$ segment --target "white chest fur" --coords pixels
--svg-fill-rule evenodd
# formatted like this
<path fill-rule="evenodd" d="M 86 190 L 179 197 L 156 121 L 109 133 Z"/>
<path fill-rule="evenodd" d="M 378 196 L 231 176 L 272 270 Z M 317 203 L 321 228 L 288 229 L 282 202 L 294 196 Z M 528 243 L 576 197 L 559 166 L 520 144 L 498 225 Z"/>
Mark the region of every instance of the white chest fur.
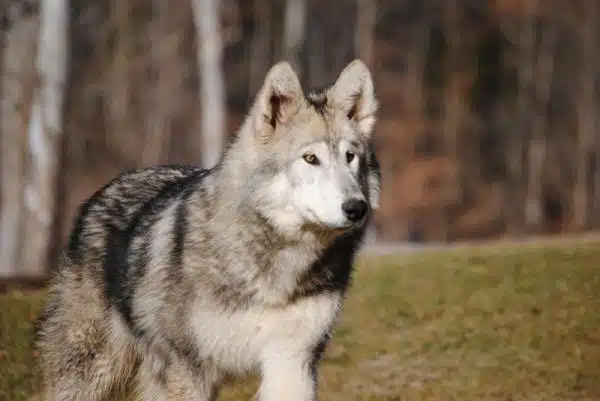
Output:
<path fill-rule="evenodd" d="M 259 366 L 266 356 L 278 351 L 294 354 L 306 353 L 316 345 L 330 328 L 340 308 L 341 299 L 339 295 L 322 294 L 301 300 L 284 307 L 266 308 L 256 306 L 247 310 L 232 312 L 220 311 L 197 305 L 191 320 L 191 329 L 201 355 L 219 362 L 224 370 L 234 373 L 243 374 Z"/>

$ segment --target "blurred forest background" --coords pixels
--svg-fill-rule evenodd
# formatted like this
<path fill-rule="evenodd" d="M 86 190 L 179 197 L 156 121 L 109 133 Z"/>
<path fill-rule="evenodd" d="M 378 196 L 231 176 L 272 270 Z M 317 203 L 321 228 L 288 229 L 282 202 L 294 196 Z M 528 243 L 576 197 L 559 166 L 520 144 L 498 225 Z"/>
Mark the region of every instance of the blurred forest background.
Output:
<path fill-rule="evenodd" d="M 371 67 L 381 106 L 375 137 L 384 176 L 382 205 L 372 226 L 375 241 L 446 242 L 467 239 L 586 231 L 600 228 L 600 81 L 600 2 L 594 0 L 363 0 L 0 0 L 0 276 L 41 276 L 52 265 L 69 231 L 76 209 L 86 197 L 123 170 L 162 163 L 191 163 L 209 166 L 215 163 L 227 138 L 234 135 L 271 64 L 287 58 L 297 69 L 306 88 L 328 84 L 356 56 Z"/>

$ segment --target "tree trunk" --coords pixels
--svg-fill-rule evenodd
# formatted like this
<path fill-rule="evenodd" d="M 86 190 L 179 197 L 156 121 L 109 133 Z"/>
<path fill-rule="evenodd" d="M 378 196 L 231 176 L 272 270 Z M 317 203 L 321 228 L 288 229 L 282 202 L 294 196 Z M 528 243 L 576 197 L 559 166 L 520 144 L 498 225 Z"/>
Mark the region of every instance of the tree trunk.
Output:
<path fill-rule="evenodd" d="M 283 54 L 285 59 L 288 60 L 300 76 L 301 70 L 302 63 L 300 58 L 301 54 L 301 50 L 304 40 L 306 13 L 306 0 L 287 0 L 285 5 L 284 22 L 284 49 Z"/>
<path fill-rule="evenodd" d="M 578 128 L 578 148 L 576 160 L 576 174 L 573 198 L 573 212 L 575 226 L 580 229 L 588 228 L 589 222 L 589 215 L 593 206 L 589 204 L 590 195 L 588 191 L 590 181 L 589 170 L 591 163 L 591 158 L 594 153 L 594 140 L 596 128 L 595 91 L 598 73 L 598 62 L 600 61 L 596 55 L 598 50 L 597 31 L 596 25 L 598 21 L 596 14 L 599 10 L 596 0 L 585 0 L 584 17 L 581 28 L 582 59 L 581 66 L 580 86 L 577 94 L 578 104 L 576 108 Z"/>
<path fill-rule="evenodd" d="M 4 26 L 0 86 L 0 101 L 1 169 L 0 234 L 0 276 L 17 276 L 23 274 L 21 255 L 24 242 L 24 182 L 26 171 L 25 146 L 26 148 L 28 114 L 35 81 L 35 58 L 39 19 L 37 12 L 20 7 L 20 3 L 12 2 L 10 12 L 4 16 L 8 26 Z"/>
<path fill-rule="evenodd" d="M 168 128 L 169 116 L 173 115 L 173 110 L 177 104 L 173 82 L 177 81 L 178 65 L 173 65 L 177 60 L 175 54 L 177 50 L 176 45 L 180 38 L 173 33 L 169 34 L 166 15 L 169 4 L 162 2 L 154 2 L 147 6 L 152 8 L 154 17 L 148 25 L 147 37 L 149 41 L 148 46 L 148 62 L 153 72 L 154 79 L 148 82 L 147 95 L 145 108 L 150 113 L 143 119 L 145 140 L 141 152 L 141 163 L 146 166 L 161 164 L 169 153 Z M 165 99 L 174 99 L 170 102 L 166 102 Z"/>
<path fill-rule="evenodd" d="M 555 45 L 558 31 L 548 22 L 543 29 L 540 47 L 538 52 L 535 79 L 535 96 L 537 100 L 535 110 L 533 110 L 533 124 L 531 138 L 528 151 L 528 179 L 525 202 L 525 222 L 528 228 L 538 231 L 544 218 L 543 211 L 543 169 L 547 151 L 547 139 L 545 135 L 546 130 L 547 110 L 549 104 L 553 79 L 554 67 Z"/>
<path fill-rule="evenodd" d="M 212 167 L 219 161 L 224 145 L 225 117 L 225 95 L 224 80 L 222 68 L 222 40 L 220 32 L 219 0 L 192 0 L 192 5 L 195 25 L 197 33 L 198 59 L 201 90 L 200 94 L 201 108 L 202 161 L 203 167 L 208 168 Z"/>
<path fill-rule="evenodd" d="M 421 17 L 411 36 L 413 36 L 409 49 L 406 49 L 406 54 L 407 64 L 402 93 L 403 98 L 404 110 L 408 117 L 421 119 L 427 123 L 427 119 L 423 118 L 425 97 L 424 87 L 426 60 L 427 53 L 430 46 L 431 26 L 431 22 L 427 14 Z"/>
<path fill-rule="evenodd" d="M 26 212 L 25 231 L 27 235 L 27 250 L 23 256 L 23 272 L 27 275 L 39 276 L 45 273 L 49 255 L 50 235 L 52 231 L 52 219 L 54 215 L 56 181 L 58 172 L 60 149 L 60 140 L 63 129 L 63 108 L 68 55 L 68 15 L 69 9 L 67 0 L 45 0 L 41 2 L 40 17 L 40 28 L 36 67 L 38 80 L 38 85 L 35 90 L 28 129 L 28 149 L 30 157 L 30 167 L 25 190 L 25 202 Z"/>
<path fill-rule="evenodd" d="M 461 173 L 462 168 L 461 162 L 459 133 L 464 112 L 463 92 L 461 87 L 462 83 L 462 65 L 460 51 L 461 45 L 460 15 L 457 1 L 448 1 L 445 9 L 446 23 L 446 30 L 448 37 L 448 50 L 446 72 L 446 79 L 444 91 L 444 98 L 445 109 L 442 123 L 444 150 L 455 166 L 455 170 L 450 174 L 449 179 L 446 183 L 443 217 L 443 239 L 448 241 L 451 222 L 451 213 L 452 206 L 461 205 L 463 189 Z"/>
<path fill-rule="evenodd" d="M 596 130 L 595 134 L 595 168 L 593 180 L 594 182 L 593 206 L 594 216 L 594 228 L 600 228 L 600 130 Z"/>
<path fill-rule="evenodd" d="M 250 79 L 249 86 L 249 101 L 252 102 L 262 83 L 265 75 L 269 67 L 272 57 L 270 50 L 270 38 L 272 34 L 271 11 L 271 6 L 269 0 L 255 0 L 254 9 L 254 22 L 256 26 L 254 31 L 254 35 L 251 45 L 251 52 L 249 56 Z"/>
<path fill-rule="evenodd" d="M 132 81 L 132 62 L 135 46 L 133 38 L 134 23 L 132 16 L 132 1 L 110 0 L 109 8 L 110 12 L 107 19 L 111 24 L 110 28 L 114 31 L 114 39 L 110 49 L 103 49 L 105 57 L 111 59 L 106 64 L 105 77 L 106 115 L 107 113 L 105 136 L 104 140 L 109 148 L 116 154 L 123 158 L 127 157 L 135 160 L 132 156 L 139 152 L 139 138 L 136 134 L 136 128 L 133 120 L 135 113 L 132 99 L 135 85 Z"/>
<path fill-rule="evenodd" d="M 370 68 L 374 68 L 374 61 L 375 31 L 377 4 L 377 0 L 357 0 L 356 13 L 355 50 L 356 57 L 360 58 Z M 365 243 L 377 243 L 378 234 L 373 220 L 367 228 L 365 239 Z"/>
<path fill-rule="evenodd" d="M 507 185 L 505 191 L 506 196 L 505 203 L 505 213 L 508 231 L 512 234 L 521 235 L 524 227 L 524 210 L 523 205 L 525 197 L 524 173 L 525 145 L 531 125 L 530 115 L 532 107 L 532 100 L 531 91 L 534 75 L 535 30 L 537 23 L 536 11 L 537 7 L 537 0 L 528 0 L 525 5 L 526 9 L 523 26 L 519 36 L 518 94 L 517 103 L 517 128 L 508 133 L 508 143 L 506 155 L 507 175 Z"/>
<path fill-rule="evenodd" d="M 372 69 L 374 62 L 375 34 L 377 2 L 376 0 L 357 0 L 357 18 L 355 42 L 356 48 L 356 55 Z"/>
<path fill-rule="evenodd" d="M 325 24 L 327 24 L 327 20 L 325 11 L 326 5 L 318 0 L 311 0 L 311 6 L 310 13 L 311 17 L 308 21 L 307 38 L 309 51 L 307 53 L 306 66 L 304 76 L 306 77 L 303 83 L 309 87 L 314 87 L 323 85 L 326 81 L 325 42 L 327 42 Z M 315 4 L 320 2 L 320 5 Z"/>

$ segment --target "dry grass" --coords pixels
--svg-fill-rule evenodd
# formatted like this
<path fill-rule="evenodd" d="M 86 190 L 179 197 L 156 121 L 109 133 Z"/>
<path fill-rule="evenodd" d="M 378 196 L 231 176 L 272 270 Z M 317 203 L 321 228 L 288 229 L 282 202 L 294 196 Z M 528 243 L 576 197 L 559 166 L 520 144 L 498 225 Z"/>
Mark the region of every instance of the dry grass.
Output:
<path fill-rule="evenodd" d="M 320 370 L 320 398 L 325 401 L 370 400 L 503 400 L 600 400 L 600 247 L 594 243 L 570 247 L 520 250 L 505 248 L 504 252 L 472 251 L 439 252 L 398 257 L 388 256 L 361 260 L 343 316 Z M 29 399 L 37 390 L 36 375 L 32 367 L 34 359 L 30 345 L 32 322 L 40 302 L 40 295 L 14 291 L 0 298 L 0 401 L 20 401 Z M 220 400 L 248 400 L 253 394 L 257 384 L 252 380 L 226 387 Z"/>

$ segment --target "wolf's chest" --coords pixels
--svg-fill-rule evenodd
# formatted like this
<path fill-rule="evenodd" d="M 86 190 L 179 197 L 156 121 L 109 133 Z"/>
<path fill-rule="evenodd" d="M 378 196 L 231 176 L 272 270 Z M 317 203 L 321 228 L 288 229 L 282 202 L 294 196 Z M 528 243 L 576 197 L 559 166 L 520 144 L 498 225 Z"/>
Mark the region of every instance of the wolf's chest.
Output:
<path fill-rule="evenodd" d="M 285 307 L 277 308 L 263 308 L 255 307 L 247 310 L 230 313 L 198 307 L 194 313 L 191 322 L 191 327 L 198 351 L 204 357 L 219 361 L 223 369 L 233 372 L 243 373 L 259 365 L 264 355 L 276 348 L 285 348 L 293 352 L 304 352 L 313 348 L 331 328 L 339 309 L 341 299 L 339 295 L 322 294 L 317 296 L 303 299 Z"/>

